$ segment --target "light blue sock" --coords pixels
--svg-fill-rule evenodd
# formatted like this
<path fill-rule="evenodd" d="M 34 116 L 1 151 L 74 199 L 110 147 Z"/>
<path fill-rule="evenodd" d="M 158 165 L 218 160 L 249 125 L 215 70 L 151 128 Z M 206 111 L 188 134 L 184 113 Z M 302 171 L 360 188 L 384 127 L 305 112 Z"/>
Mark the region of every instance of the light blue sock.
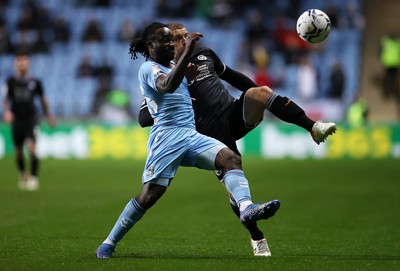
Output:
<path fill-rule="evenodd" d="M 133 198 L 126 206 L 122 212 L 110 233 L 106 240 L 106 241 L 111 241 L 114 246 L 121 240 L 124 236 L 142 217 L 146 211 L 137 203 L 136 199 Z M 104 243 L 110 243 L 106 242 Z"/>
<path fill-rule="evenodd" d="M 242 201 L 250 200 L 251 202 L 251 198 L 250 191 L 248 181 L 245 176 L 243 170 L 239 170 L 235 169 L 236 170 L 231 170 L 225 173 L 224 177 L 224 181 L 226 188 L 231 195 L 232 195 L 236 202 L 239 206 Z"/>

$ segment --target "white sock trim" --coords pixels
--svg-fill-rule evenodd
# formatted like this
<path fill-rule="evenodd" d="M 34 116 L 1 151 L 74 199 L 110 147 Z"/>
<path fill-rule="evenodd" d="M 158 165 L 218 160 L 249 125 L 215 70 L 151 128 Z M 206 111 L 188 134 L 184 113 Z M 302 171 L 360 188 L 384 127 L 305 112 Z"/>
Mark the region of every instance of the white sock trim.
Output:
<path fill-rule="evenodd" d="M 116 245 L 113 241 L 107 238 L 108 239 L 104 239 L 106 240 L 102 243 L 107 244 L 114 246 L 115 248 Z"/>
<path fill-rule="evenodd" d="M 252 201 L 250 200 L 242 200 L 244 201 L 240 202 L 239 206 L 239 210 L 241 211 L 245 210 L 248 206 L 252 204 Z"/>

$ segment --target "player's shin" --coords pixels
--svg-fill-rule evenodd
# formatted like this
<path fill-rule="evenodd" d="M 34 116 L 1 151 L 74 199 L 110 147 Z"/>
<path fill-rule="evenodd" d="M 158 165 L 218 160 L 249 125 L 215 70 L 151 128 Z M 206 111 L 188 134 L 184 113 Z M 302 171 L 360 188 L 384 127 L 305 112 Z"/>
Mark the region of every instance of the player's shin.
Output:
<path fill-rule="evenodd" d="M 297 125 L 305 129 L 310 132 L 315 122 L 309 118 L 305 113 L 303 109 L 301 108 L 295 103 L 286 97 L 282 97 L 273 93 L 272 93 L 267 103 L 266 109 L 273 113 L 277 117 L 283 121 Z"/>
<path fill-rule="evenodd" d="M 234 169 L 236 170 L 231 170 L 225 173 L 224 178 L 225 187 L 232 196 L 238 205 L 240 210 L 245 209 L 248 205 L 252 204 L 249 186 L 248 181 L 245 176 L 243 171 L 238 169 Z"/>
<path fill-rule="evenodd" d="M 114 226 L 106 240 L 103 243 L 109 244 L 116 247 L 117 244 L 134 225 L 142 218 L 146 211 L 137 203 L 136 199 L 133 198 L 126 206 L 117 220 Z"/>

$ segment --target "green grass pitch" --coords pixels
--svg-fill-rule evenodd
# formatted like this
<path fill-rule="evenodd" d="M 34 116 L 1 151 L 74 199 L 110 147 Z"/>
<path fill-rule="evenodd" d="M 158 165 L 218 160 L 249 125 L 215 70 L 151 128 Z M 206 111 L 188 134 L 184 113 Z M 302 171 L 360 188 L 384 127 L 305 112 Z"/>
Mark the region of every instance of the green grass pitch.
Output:
<path fill-rule="evenodd" d="M 94 251 L 107 235 L 121 211 L 130 198 L 140 192 L 143 161 L 115 161 L 43 160 L 41 166 L 41 186 L 38 192 L 19 191 L 17 187 L 17 175 L 13 160 L 9 158 L 0 161 L 0 270 L 158 270 L 281 270 L 400 270 L 400 160 L 373 160 L 351 161 L 308 160 L 300 161 L 287 160 L 273 161 L 245 158 L 244 167 L 251 186 L 253 201 L 258 202 L 277 198 L 281 200 L 281 207 L 276 216 L 258 224 L 266 235 L 272 252 L 272 258 L 253 257 L 248 234 L 230 209 L 227 194 L 212 173 L 193 168 L 180 168 L 167 193 L 122 240 L 113 259 L 97 260 Z"/>

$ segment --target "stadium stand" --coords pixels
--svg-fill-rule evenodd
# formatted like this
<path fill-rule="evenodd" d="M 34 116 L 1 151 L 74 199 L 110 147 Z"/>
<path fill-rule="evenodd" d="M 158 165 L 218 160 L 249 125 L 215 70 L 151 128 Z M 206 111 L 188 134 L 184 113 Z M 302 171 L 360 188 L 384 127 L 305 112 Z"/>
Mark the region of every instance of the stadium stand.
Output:
<path fill-rule="evenodd" d="M 256 6 L 265 14 L 273 16 L 280 12 L 285 16 L 285 3 L 278 1 L 267 1 L 269 5 L 262 1 L 252 1 L 241 9 L 233 6 L 235 16 L 230 25 L 219 26 L 210 22 L 209 18 L 199 15 L 192 18 L 158 18 L 155 13 L 157 1 L 144 1 L 112 0 L 107 8 L 94 5 L 96 1 L 28 0 L 12 0 L 0 12 L 0 17 L 5 18 L 7 29 L 12 35 L 12 42 L 17 43 L 19 31 L 17 25 L 24 7 L 28 3 L 36 8 L 44 6 L 48 9 L 52 20 L 60 16 L 66 20 L 71 31 L 70 41 L 66 44 L 50 42 L 50 52 L 46 54 L 32 54 L 32 75 L 42 78 L 53 112 L 60 118 L 70 119 L 94 117 L 91 110 L 98 82 L 96 78 L 80 79 L 75 75 L 81 56 L 88 55 L 97 66 L 105 57 L 114 69 L 112 80 L 112 88 L 125 89 L 131 98 L 131 114 L 136 115 L 140 106 L 141 96 L 136 76 L 141 61 L 132 61 L 128 54 L 129 43 L 117 41 L 117 33 L 124 20 L 131 19 L 138 29 L 150 21 L 156 20 L 165 21 L 178 21 L 184 23 L 189 30 L 199 31 L 205 34 L 203 42 L 213 48 L 225 63 L 233 68 L 240 69 L 242 64 L 239 59 L 245 39 L 246 11 Z M 325 98 L 328 86 L 331 62 L 336 58 L 342 63 L 346 76 L 345 92 L 342 105 L 350 104 L 355 92 L 359 89 L 360 51 L 363 29 L 344 26 L 332 30 L 327 43 L 308 53 L 313 61 L 319 76 L 319 90 L 318 99 Z M 275 88 L 279 91 L 296 99 L 297 63 L 287 64 L 271 38 L 267 36 L 266 50 L 269 56 L 268 73 L 279 82 L 279 76 L 284 78 Z M 81 39 L 84 28 L 90 18 L 96 19 L 104 35 L 103 42 L 82 43 Z M 2 83 L 12 72 L 12 54 L 0 54 L 0 79 Z M 311 7 L 324 10 L 327 1 L 303 0 L 299 6 L 298 14 Z M 349 1 L 341 0 L 328 1 L 342 10 L 338 14 L 345 14 L 344 5 Z M 273 18 L 265 15 L 264 22 L 268 30 L 273 30 L 275 24 Z M 288 27 L 294 28 L 296 18 L 286 16 L 285 23 Z M 362 11 L 362 0 L 351 1 Z M 267 7 L 276 6 L 278 10 L 275 14 Z M 52 38 L 51 30 L 47 29 L 48 39 Z M 250 71 L 255 67 L 250 63 Z M 176 5 L 178 1 L 170 1 Z M 292 1 L 283 1 L 290 4 Z"/>

